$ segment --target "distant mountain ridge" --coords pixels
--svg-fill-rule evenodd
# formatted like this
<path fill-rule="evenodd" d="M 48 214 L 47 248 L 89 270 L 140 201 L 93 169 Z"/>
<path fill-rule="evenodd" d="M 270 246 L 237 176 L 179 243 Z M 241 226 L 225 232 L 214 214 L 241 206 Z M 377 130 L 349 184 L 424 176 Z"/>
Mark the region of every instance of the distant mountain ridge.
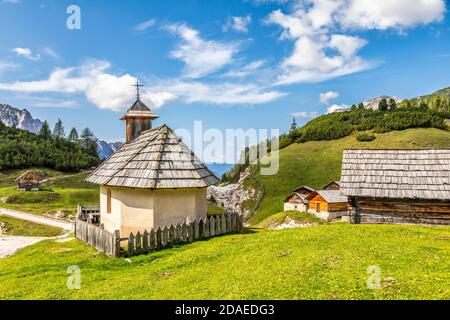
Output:
<path fill-rule="evenodd" d="M 40 129 L 43 123 L 40 119 L 34 119 L 29 111 L 25 109 L 20 110 L 11 106 L 7 104 L 0 104 L 0 119 L 5 125 L 9 127 L 13 127 L 35 133 L 39 132 Z"/>
<path fill-rule="evenodd" d="M 38 133 L 43 125 L 43 121 L 39 119 L 35 119 L 27 109 L 19 109 L 11 106 L 7 104 L 0 104 L 0 121 L 4 123 L 7 127 L 13 127 L 33 133 Z M 102 160 L 107 158 L 114 152 L 124 144 L 121 142 L 107 142 L 103 140 L 98 140 L 97 142 L 98 146 L 97 151 L 99 156 Z"/>

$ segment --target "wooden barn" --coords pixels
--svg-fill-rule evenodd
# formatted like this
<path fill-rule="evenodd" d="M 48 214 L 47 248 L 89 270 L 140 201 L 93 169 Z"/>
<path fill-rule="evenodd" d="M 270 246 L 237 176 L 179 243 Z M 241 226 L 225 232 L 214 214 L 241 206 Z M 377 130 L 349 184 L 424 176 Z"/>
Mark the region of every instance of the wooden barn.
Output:
<path fill-rule="evenodd" d="M 292 191 L 290 195 L 284 200 L 284 211 L 296 211 L 307 212 L 309 208 L 308 203 L 308 201 L 304 198 L 316 190 L 307 186 L 301 186 Z"/>
<path fill-rule="evenodd" d="M 345 150 L 343 156 L 341 193 L 349 197 L 349 220 L 354 223 L 390 223 L 413 224 L 429 224 L 450 225 L 450 149 L 423 149 L 421 150 Z"/>
<path fill-rule="evenodd" d="M 347 197 L 341 195 L 339 190 L 317 190 L 309 194 L 305 199 L 308 201 L 309 207 L 308 213 L 309 212 L 322 219 L 326 220 L 330 220 L 334 219 L 339 218 L 347 213 Z"/>
<path fill-rule="evenodd" d="M 39 184 L 39 176 L 35 173 L 32 171 L 27 171 L 14 180 L 17 184 L 17 189 L 23 191 L 38 191 L 40 187 Z"/>

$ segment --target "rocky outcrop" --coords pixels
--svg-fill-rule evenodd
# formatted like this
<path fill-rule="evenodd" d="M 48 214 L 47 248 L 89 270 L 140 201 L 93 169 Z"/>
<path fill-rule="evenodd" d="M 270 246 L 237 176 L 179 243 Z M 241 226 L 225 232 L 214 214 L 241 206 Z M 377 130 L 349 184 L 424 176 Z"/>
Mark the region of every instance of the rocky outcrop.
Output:
<path fill-rule="evenodd" d="M 245 219 L 252 215 L 257 209 L 264 193 L 262 186 L 258 182 L 252 173 L 249 166 L 245 171 L 240 174 L 240 177 L 237 183 L 222 184 L 218 186 L 212 186 L 208 188 L 208 199 L 214 202 L 219 206 L 224 208 L 228 212 L 237 213 L 243 216 Z"/>
<path fill-rule="evenodd" d="M 365 108 L 367 109 L 378 110 L 379 106 L 379 102 L 380 103 L 382 99 L 386 99 L 388 101 L 392 98 L 397 104 L 401 102 L 402 101 L 398 98 L 394 96 L 380 96 L 378 97 L 366 100 L 362 102 Z"/>

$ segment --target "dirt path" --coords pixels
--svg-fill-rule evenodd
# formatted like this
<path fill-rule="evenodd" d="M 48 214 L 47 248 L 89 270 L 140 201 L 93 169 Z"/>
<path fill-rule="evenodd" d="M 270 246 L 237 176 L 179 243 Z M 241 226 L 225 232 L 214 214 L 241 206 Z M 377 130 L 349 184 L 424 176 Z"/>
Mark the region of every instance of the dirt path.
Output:
<path fill-rule="evenodd" d="M 34 244 L 48 238 L 42 237 L 34 237 L 14 236 L 0 235 L 0 259 L 13 254 L 17 251 L 27 246 Z"/>
<path fill-rule="evenodd" d="M 8 216 L 19 219 L 30 221 L 36 223 L 57 227 L 61 228 L 68 231 L 73 231 L 73 223 L 68 222 L 37 215 L 32 214 L 8 209 L 0 208 L 0 215 Z"/>

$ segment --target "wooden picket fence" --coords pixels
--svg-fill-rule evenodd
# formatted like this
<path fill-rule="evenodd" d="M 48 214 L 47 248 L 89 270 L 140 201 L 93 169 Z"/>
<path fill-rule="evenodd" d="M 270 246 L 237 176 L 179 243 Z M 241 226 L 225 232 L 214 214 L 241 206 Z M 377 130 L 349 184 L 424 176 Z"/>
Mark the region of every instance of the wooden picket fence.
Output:
<path fill-rule="evenodd" d="M 111 233 L 98 226 L 86 222 L 75 218 L 75 222 L 74 230 L 76 238 L 82 240 L 95 248 L 100 251 L 108 255 L 115 257 L 119 256 L 120 252 L 120 242 L 116 240 L 120 237 L 119 231 L 114 232 L 116 233 Z"/>
<path fill-rule="evenodd" d="M 199 240 L 230 233 L 239 233 L 242 229 L 243 225 L 241 216 L 233 213 L 208 217 L 204 219 L 196 220 L 192 222 L 173 225 L 162 228 L 152 229 L 149 231 L 145 230 L 142 234 L 139 231 L 135 236 L 132 232 L 127 238 L 121 238 L 122 241 L 127 240 L 128 245 L 125 253 L 128 257 L 145 253 L 155 250 L 159 250 L 177 243 L 188 243 Z"/>
<path fill-rule="evenodd" d="M 135 236 L 132 232 L 128 237 L 121 237 L 119 230 L 111 233 L 98 226 L 76 219 L 75 224 L 75 237 L 89 244 L 107 255 L 114 257 L 118 257 L 124 255 L 129 257 L 165 248 L 178 243 L 188 243 L 221 235 L 241 232 L 243 225 L 241 216 L 237 214 L 232 213 L 208 217 L 204 219 L 196 220 L 189 223 L 184 222 L 179 224 L 152 229 L 149 231 L 145 230 L 142 234 L 139 231 Z M 120 247 L 123 242 L 127 244 L 124 248 Z"/>

